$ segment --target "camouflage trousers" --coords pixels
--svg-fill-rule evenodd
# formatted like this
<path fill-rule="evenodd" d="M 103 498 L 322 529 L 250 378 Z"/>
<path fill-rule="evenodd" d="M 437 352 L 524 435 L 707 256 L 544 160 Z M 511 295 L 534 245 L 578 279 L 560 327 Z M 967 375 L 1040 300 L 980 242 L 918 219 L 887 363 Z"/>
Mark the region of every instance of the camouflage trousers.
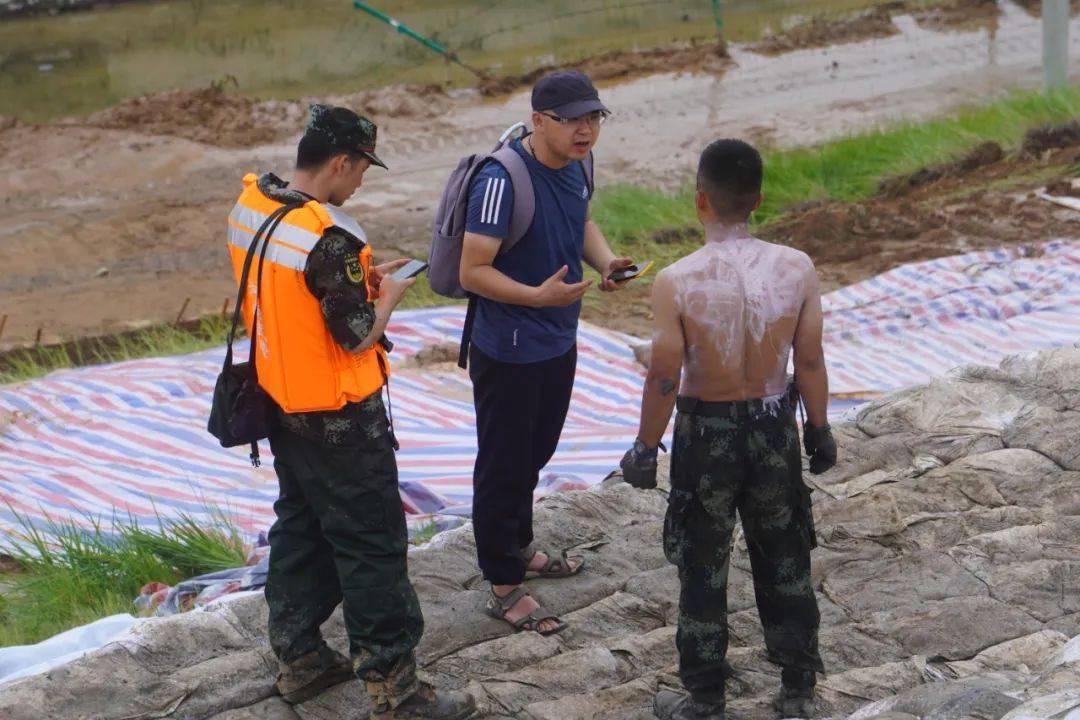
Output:
<path fill-rule="evenodd" d="M 688 691 L 701 702 L 718 702 L 724 698 L 723 666 L 728 644 L 727 581 L 736 510 L 741 518 L 751 561 L 755 596 L 770 661 L 783 667 L 824 672 L 817 641 L 820 616 L 810 578 L 810 551 L 814 544 L 808 489 L 802 480 L 798 433 L 792 407 L 786 398 L 773 402 L 698 403 L 690 398 L 679 398 L 671 470 L 671 489 L 664 527 L 664 548 L 667 559 L 679 568 L 681 591 L 677 643 L 681 678 Z"/>
<path fill-rule="evenodd" d="M 277 519 L 269 533 L 270 550 L 268 578 L 265 593 L 269 609 L 269 641 L 278 659 L 288 663 L 322 646 L 320 628 L 340 602 L 343 607 L 344 622 L 357 675 L 370 683 L 383 681 L 408 685 L 414 669 L 413 652 L 422 634 L 424 625 L 418 599 L 406 573 L 407 529 L 399 493 L 396 460 L 389 433 L 357 433 L 356 443 L 331 445 L 300 436 L 281 427 L 270 437 L 281 492 L 274 506 Z M 382 424 L 386 424 L 385 412 L 378 406 Z"/>

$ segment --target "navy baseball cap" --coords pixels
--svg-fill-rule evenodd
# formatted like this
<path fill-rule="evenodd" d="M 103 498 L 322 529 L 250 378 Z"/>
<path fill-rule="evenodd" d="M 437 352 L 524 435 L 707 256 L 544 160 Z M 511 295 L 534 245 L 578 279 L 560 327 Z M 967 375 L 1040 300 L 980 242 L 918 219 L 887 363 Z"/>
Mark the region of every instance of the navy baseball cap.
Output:
<path fill-rule="evenodd" d="M 598 111 L 605 113 L 611 112 L 599 101 L 598 92 L 590 80 L 584 73 L 574 70 L 552 72 L 542 77 L 533 87 L 531 103 L 534 111 L 551 111 L 564 118 L 573 119 Z"/>

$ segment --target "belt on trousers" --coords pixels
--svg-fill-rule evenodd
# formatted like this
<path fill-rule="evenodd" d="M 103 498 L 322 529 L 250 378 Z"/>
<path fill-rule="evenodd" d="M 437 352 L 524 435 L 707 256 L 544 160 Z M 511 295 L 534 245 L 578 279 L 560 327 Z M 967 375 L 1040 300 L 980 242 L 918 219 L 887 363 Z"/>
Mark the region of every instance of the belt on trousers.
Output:
<path fill-rule="evenodd" d="M 745 417 L 760 414 L 768 408 L 779 406 L 784 409 L 792 408 L 792 395 L 786 392 L 781 395 L 768 398 L 758 398 L 736 401 L 703 401 L 693 397 L 679 396 L 676 401 L 676 407 L 680 413 L 702 416 L 717 417 Z"/>

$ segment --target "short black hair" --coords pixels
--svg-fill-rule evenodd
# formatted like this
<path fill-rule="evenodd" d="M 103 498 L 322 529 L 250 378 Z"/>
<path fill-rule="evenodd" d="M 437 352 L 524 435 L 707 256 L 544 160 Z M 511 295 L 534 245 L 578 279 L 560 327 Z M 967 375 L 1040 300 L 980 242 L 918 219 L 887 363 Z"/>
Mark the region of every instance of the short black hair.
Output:
<path fill-rule="evenodd" d="M 298 145 L 296 163 L 296 170 L 313 171 L 322 167 L 334 157 L 343 154 L 348 156 L 350 161 L 354 163 L 363 158 L 363 154 L 342 149 L 329 142 L 321 136 L 316 134 L 305 134 L 300 140 Z"/>
<path fill-rule="evenodd" d="M 721 139 L 710 144 L 701 154 L 697 174 L 697 188 L 704 193 L 714 212 L 723 220 L 744 220 L 749 217 L 760 197 L 763 173 L 762 159 L 758 151 L 748 143 L 735 139 Z"/>

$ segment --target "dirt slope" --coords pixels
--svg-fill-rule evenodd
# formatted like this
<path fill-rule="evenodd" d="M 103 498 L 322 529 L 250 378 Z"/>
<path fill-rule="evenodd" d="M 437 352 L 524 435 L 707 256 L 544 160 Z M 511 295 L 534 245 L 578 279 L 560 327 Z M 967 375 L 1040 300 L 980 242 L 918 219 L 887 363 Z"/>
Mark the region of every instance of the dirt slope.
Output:
<path fill-rule="evenodd" d="M 40 329 L 44 341 L 112 331 L 140 323 L 172 320 L 189 297 L 188 315 L 216 312 L 232 290 L 222 245 L 223 220 L 247 170 L 274 170 L 287 176 L 304 114 L 304 103 L 256 104 L 228 99 L 226 114 L 174 97 L 120 106 L 82 122 L 36 127 L 0 122 L 0 198 L 8 221 L 0 231 L 0 312 L 9 316 L 0 348 L 31 342 Z M 993 37 L 984 30 L 942 33 L 923 29 L 909 16 L 893 17 L 900 32 L 891 37 L 819 49 L 797 50 L 772 59 L 735 46 L 730 50 L 736 66 L 721 73 L 653 75 L 602 89 L 604 100 L 616 112 L 597 149 L 599 184 L 626 181 L 671 188 L 684 181 L 702 145 L 719 135 L 750 136 L 783 146 L 809 143 L 882 122 L 927 116 L 1014 86 L 1033 86 L 1040 81 L 1040 23 L 1015 6 L 1006 5 Z M 521 92 L 499 100 L 482 100 L 477 94 L 451 97 L 430 90 L 403 94 L 401 88 L 352 96 L 351 101 L 380 121 L 380 153 L 392 167 L 389 173 L 374 172 L 348 207 L 365 226 L 380 256 L 426 253 L 431 215 L 445 176 L 463 154 L 488 148 L 504 127 L 527 116 L 527 95 Z M 189 109 L 183 133 L 169 125 L 167 109 L 180 105 Z M 274 130 L 275 140 L 251 147 L 267 127 Z M 1070 34 L 1075 53 L 1080 47 L 1080 18 Z"/>

